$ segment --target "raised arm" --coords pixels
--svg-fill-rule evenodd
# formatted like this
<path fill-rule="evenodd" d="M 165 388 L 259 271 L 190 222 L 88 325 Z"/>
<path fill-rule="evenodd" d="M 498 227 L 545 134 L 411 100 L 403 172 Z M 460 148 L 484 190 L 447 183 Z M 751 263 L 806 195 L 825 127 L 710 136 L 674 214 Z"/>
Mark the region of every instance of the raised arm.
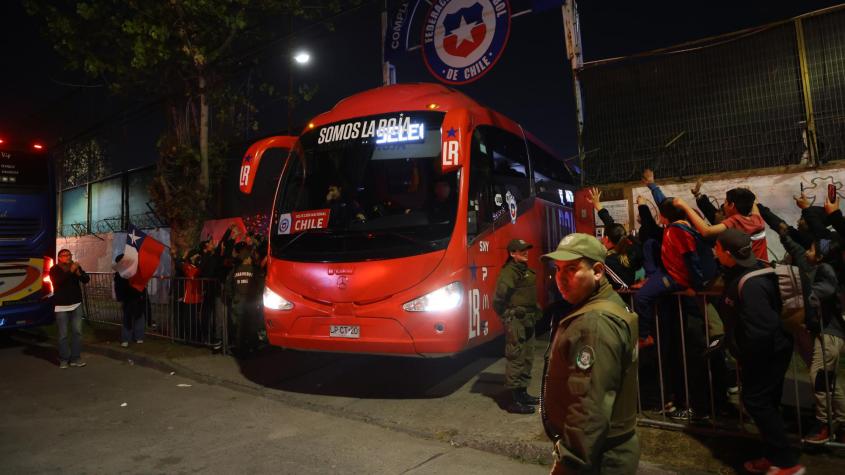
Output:
<path fill-rule="evenodd" d="M 609 226 L 615 223 L 614 219 L 612 217 L 608 211 L 604 208 L 600 200 L 601 192 L 597 187 L 593 187 L 588 190 L 589 200 L 592 202 L 595 209 L 604 226 Z"/>
<path fill-rule="evenodd" d="M 727 229 L 727 228 L 724 224 L 708 225 L 703 218 L 696 213 L 682 198 L 675 198 L 673 204 L 686 213 L 689 221 L 702 236 L 706 238 L 718 235 Z"/>

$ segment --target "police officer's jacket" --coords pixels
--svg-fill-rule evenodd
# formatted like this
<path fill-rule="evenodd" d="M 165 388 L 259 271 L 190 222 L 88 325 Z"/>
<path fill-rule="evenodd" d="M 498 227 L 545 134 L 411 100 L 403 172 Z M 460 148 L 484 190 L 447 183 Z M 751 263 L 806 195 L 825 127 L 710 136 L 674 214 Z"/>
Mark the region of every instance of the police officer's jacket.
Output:
<path fill-rule="evenodd" d="M 257 268 L 251 264 L 239 264 L 232 272 L 229 277 L 228 289 L 233 299 L 234 303 L 250 303 L 257 300 L 260 295 L 261 289 L 263 286 L 263 280 L 257 271 Z"/>
<path fill-rule="evenodd" d="M 570 466 L 589 467 L 600 453 L 632 436 L 635 428 L 637 399 L 636 382 L 638 367 L 637 346 L 638 328 L 637 315 L 629 311 L 622 300 L 604 277 L 598 288 L 584 304 L 574 309 L 559 323 L 549 349 L 547 368 L 543 380 L 542 416 L 546 431 L 556 444 L 561 461 Z"/>
<path fill-rule="evenodd" d="M 493 308 L 498 314 L 503 316 L 506 310 L 519 306 L 528 312 L 536 312 L 537 306 L 536 274 L 524 263 L 518 263 L 511 258 L 503 267 L 498 278 L 493 303 Z"/>

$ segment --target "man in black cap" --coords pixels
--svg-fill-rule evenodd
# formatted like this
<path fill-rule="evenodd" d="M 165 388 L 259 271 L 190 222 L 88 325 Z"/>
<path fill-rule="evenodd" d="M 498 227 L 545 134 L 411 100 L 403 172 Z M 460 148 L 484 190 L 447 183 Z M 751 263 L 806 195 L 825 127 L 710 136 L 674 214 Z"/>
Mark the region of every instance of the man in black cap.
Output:
<path fill-rule="evenodd" d="M 527 393 L 527 387 L 530 382 L 533 358 L 534 334 L 534 325 L 541 315 L 537 302 L 536 273 L 527 266 L 528 252 L 532 245 L 521 239 L 512 239 L 507 246 L 509 256 L 498 277 L 493 304 L 494 309 L 500 316 L 506 329 L 506 345 L 505 354 L 507 361 L 505 386 L 512 392 L 512 401 L 507 408 L 508 412 L 522 414 L 532 414 L 539 399 Z"/>
<path fill-rule="evenodd" d="M 757 259 L 753 251 L 751 237 L 736 229 L 728 228 L 719 235 L 716 253 L 719 260 L 726 269 L 725 278 L 726 286 L 720 301 L 719 313 L 725 320 L 727 333 L 732 352 L 741 366 L 742 392 L 743 405 L 758 427 L 764 446 L 763 457 L 745 462 L 744 467 L 749 473 L 766 473 L 772 475 L 799 475 L 804 473 L 804 467 L 798 464 L 797 455 L 791 450 L 779 408 L 786 371 L 791 361 L 793 343 L 791 335 L 783 328 L 781 317 L 782 303 L 776 276 L 766 263 Z"/>

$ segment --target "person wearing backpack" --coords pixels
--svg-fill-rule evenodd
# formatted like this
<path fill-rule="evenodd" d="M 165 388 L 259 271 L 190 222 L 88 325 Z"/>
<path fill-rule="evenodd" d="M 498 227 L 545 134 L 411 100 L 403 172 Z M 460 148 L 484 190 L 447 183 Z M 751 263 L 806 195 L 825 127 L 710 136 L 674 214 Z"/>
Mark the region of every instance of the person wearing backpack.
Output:
<path fill-rule="evenodd" d="M 792 229 L 781 219 L 773 215 L 777 222 L 777 230 L 784 248 L 799 271 L 801 279 L 805 314 L 805 328 L 799 330 L 805 334 L 809 331 L 812 338 L 810 362 L 808 362 L 810 381 L 814 388 L 816 420 L 804 439 L 807 444 L 820 445 L 832 439 L 833 434 L 837 434 L 837 441 L 845 441 L 845 392 L 840 384 L 835 383 L 840 353 L 845 352 L 845 323 L 842 319 L 842 306 L 838 296 L 839 284 L 835 270 L 827 261 L 841 254 L 841 246 L 837 241 L 828 239 L 815 239 L 807 250 L 792 238 Z M 830 410 L 834 417 L 830 419 Z"/>
<path fill-rule="evenodd" d="M 703 289 L 716 275 L 717 266 L 709 245 L 703 241 L 696 231 L 692 229 L 683 211 L 675 206 L 675 199 L 670 197 L 663 200 L 660 204 L 661 221 L 665 225 L 661 248 L 661 258 L 663 267 L 655 272 L 638 291 L 635 300 L 635 307 L 640 319 L 639 337 L 641 347 L 651 346 L 654 342 L 653 331 L 655 305 L 659 298 L 674 292 L 686 292 L 692 295 L 697 290 Z"/>
<path fill-rule="evenodd" d="M 744 462 L 744 468 L 751 473 L 765 473 L 771 475 L 803 475 L 806 468 L 798 464 L 797 454 L 791 449 L 779 406 L 781 400 L 786 371 L 791 361 L 793 342 L 791 334 L 785 330 L 781 319 L 782 303 L 777 278 L 774 273 L 761 273 L 743 280 L 748 274 L 767 267 L 766 263 L 758 260 L 752 249 L 752 240 L 748 235 L 736 229 L 728 228 L 719 235 L 716 250 L 717 257 L 726 270 L 724 291 L 719 300 L 719 312 L 725 321 L 729 345 L 740 366 L 743 405 L 757 426 L 763 443 L 762 457 Z"/>

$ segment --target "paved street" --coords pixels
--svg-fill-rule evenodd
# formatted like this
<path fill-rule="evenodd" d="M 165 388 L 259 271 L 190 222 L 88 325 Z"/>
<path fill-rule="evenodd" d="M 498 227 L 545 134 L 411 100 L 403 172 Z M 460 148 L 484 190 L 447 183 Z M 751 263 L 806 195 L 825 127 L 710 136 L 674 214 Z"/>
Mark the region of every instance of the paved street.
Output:
<path fill-rule="evenodd" d="M 85 355 L 88 367 L 59 370 L 54 362 L 54 350 L 6 341 L 0 348 L 0 470 L 4 473 L 330 473 L 382 473 L 541 474 L 549 469 L 468 448 L 455 448 L 445 442 L 427 440 L 366 423 L 294 407 L 274 399 L 250 395 L 94 355 Z"/>

